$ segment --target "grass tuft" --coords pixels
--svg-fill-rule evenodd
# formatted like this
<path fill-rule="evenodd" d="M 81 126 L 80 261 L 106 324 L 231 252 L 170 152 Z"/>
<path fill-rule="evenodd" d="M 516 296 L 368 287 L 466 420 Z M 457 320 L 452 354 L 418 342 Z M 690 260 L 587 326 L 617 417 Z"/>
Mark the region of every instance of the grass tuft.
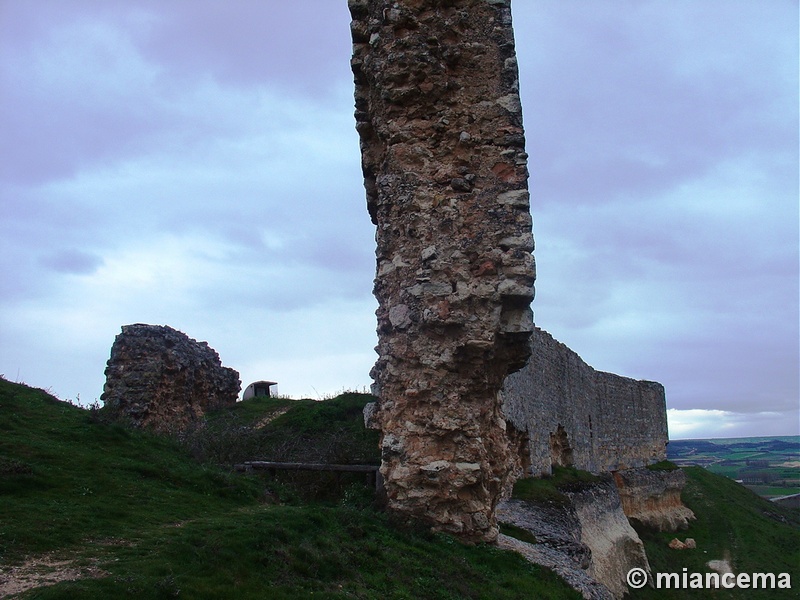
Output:
<path fill-rule="evenodd" d="M 668 460 L 664 460 L 656 463 L 652 464 L 646 466 L 647 469 L 653 471 L 673 471 L 679 468 L 676 464 Z"/>
<path fill-rule="evenodd" d="M 537 543 L 535 535 L 526 529 L 511 524 L 501 523 L 500 526 L 500 533 L 507 535 L 507 536 L 515 538 L 521 541 L 533 544 Z"/>
<path fill-rule="evenodd" d="M 553 467 L 553 473 L 549 476 L 519 479 L 515 482 L 512 493 L 512 498 L 535 503 L 563 505 L 569 503 L 569 499 L 564 492 L 577 492 L 601 480 L 599 477 L 588 472 L 571 467 Z"/>

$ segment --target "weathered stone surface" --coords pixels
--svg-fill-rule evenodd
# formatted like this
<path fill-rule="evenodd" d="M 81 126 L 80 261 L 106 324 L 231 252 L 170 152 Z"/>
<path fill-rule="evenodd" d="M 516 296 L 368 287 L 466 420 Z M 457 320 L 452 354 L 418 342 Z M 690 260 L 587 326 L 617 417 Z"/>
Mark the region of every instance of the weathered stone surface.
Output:
<path fill-rule="evenodd" d="M 545 545 L 528 543 L 502 534 L 498 536 L 497 543 L 498 547 L 516 552 L 526 558 L 529 562 L 549 568 L 561 577 L 571 587 L 581 594 L 583 600 L 615 600 L 614 596 L 609 589 L 591 577 L 586 571 L 579 568 L 561 553 Z"/>
<path fill-rule="evenodd" d="M 374 291 L 378 302 L 378 359 L 372 373 L 379 402 L 375 418 L 382 431 L 382 466 L 389 509 L 473 541 L 491 541 L 497 534 L 494 509 L 509 470 L 509 451 L 498 393 L 507 374 L 523 366 L 529 354 L 534 274 L 525 149 L 509 0 L 350 0 L 356 127 L 359 133 L 368 210 L 377 228 L 377 268 Z"/>
<path fill-rule="evenodd" d="M 528 475 L 550 475 L 553 466 L 571 466 L 597 473 L 644 466 L 666 459 L 667 428 L 664 386 L 655 382 L 635 380 L 595 370 L 588 365 L 574 352 L 537 327 L 531 338 L 532 353 L 528 366 L 507 378 L 503 391 L 503 410 L 510 423 L 528 435 L 528 454 L 525 468 Z"/>
<path fill-rule="evenodd" d="M 625 516 L 617 489 L 610 477 L 606 476 L 600 483 L 592 485 L 578 492 L 567 492 L 581 524 L 581 541 L 591 549 L 592 559 L 588 571 L 591 576 L 611 590 L 615 597 L 620 598 L 628 592 L 626 576 L 631 568 L 640 568 L 650 573 L 650 567 L 642 541 Z"/>
<path fill-rule="evenodd" d="M 650 568 L 641 539 L 626 519 L 617 490 L 609 475 L 605 475 L 599 482 L 583 486 L 581 490 L 564 492 L 570 501 L 563 503 L 538 503 L 516 500 L 505 501 L 498 506 L 497 515 L 501 522 L 516 525 L 534 534 L 537 544 L 528 544 L 527 552 L 522 552 L 528 559 L 553 569 L 586 598 L 620 598 L 627 592 L 626 575 L 631 568 L 641 568 L 648 572 Z"/>
<path fill-rule="evenodd" d="M 106 381 L 101 399 L 110 411 L 128 419 L 133 425 L 161 431 L 177 430 L 201 416 L 208 410 L 230 405 L 236 402 L 241 385 L 238 372 L 222 366 L 218 354 L 204 342 L 199 342 L 168 326 L 136 324 L 122 327 L 122 332 L 115 339 L 105 373 Z"/>
<path fill-rule="evenodd" d="M 559 503 L 535 503 L 514 499 L 500 502 L 497 508 L 497 519 L 502 523 L 514 525 L 532 533 L 536 539 L 536 546 L 549 548 L 560 555 L 565 568 L 587 570 L 591 564 L 592 550 L 581 541 L 581 525 L 577 512 L 571 502 Z"/>
<path fill-rule="evenodd" d="M 694 513 L 681 502 L 681 494 L 686 481 L 685 473 L 679 469 L 668 471 L 654 471 L 639 468 L 615 472 L 614 479 L 618 488 L 625 514 L 631 521 L 659 531 L 675 531 L 688 528 L 688 521 L 695 519 Z"/>

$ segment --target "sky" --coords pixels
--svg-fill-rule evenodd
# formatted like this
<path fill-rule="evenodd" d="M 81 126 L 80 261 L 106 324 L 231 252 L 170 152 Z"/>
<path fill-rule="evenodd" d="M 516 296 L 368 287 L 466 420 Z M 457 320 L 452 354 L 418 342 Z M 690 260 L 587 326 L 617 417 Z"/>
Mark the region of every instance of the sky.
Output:
<path fill-rule="evenodd" d="M 323 399 L 344 390 L 367 391 L 375 356 L 374 231 L 367 213 L 354 120 L 348 13 L 345 0 L 117 0 L 0 0 L 0 375 L 87 405 L 100 397 L 110 348 L 122 324 L 167 324 L 211 345 L 246 384 L 263 378 L 279 382 L 279 394 Z M 798 272 L 798 4 L 796 0 L 514 0 L 512 5 L 528 153 L 538 276 L 533 306 L 536 323 L 577 352 L 594 368 L 665 384 L 672 439 L 800 434 Z"/>

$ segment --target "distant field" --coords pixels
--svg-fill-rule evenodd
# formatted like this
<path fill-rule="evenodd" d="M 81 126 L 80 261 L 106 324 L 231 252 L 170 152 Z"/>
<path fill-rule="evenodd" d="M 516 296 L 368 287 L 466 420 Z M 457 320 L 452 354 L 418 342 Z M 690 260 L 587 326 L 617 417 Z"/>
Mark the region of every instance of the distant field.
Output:
<path fill-rule="evenodd" d="M 694 465 L 702 466 L 715 473 L 740 481 L 759 495 L 768 498 L 800 493 L 800 436 L 784 436 L 780 437 L 761 437 L 671 441 L 667 448 L 668 459 L 681 466 Z"/>

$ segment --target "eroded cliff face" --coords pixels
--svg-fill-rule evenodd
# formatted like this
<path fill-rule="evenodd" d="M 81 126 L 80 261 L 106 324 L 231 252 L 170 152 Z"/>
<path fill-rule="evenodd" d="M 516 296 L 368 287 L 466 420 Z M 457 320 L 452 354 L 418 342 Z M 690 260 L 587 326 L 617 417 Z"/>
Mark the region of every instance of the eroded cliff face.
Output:
<path fill-rule="evenodd" d="M 661 383 L 641 381 L 595 370 L 583 361 L 579 355 L 537 327 L 531 337 L 532 356 L 524 369 L 508 377 L 503 388 L 504 410 L 509 422 L 528 435 L 528 475 L 549 475 L 553 466 L 572 466 L 595 473 L 645 466 L 666 459 L 667 429 L 665 392 Z"/>
<path fill-rule="evenodd" d="M 681 502 L 681 494 L 686 481 L 685 473 L 679 469 L 668 471 L 653 471 L 646 469 L 631 469 L 614 473 L 614 479 L 620 495 L 624 513 L 631 521 L 659 531 L 675 531 L 688 528 L 689 522 L 695 518 L 694 513 Z"/>
<path fill-rule="evenodd" d="M 160 431 L 171 431 L 180 429 L 209 410 L 231 405 L 236 402 L 241 385 L 238 372 L 222 365 L 218 354 L 204 342 L 199 342 L 168 326 L 136 324 L 123 326 L 122 331 L 115 339 L 105 373 L 106 381 L 101 399 L 109 410 L 138 427 L 145 427 Z"/>
<path fill-rule="evenodd" d="M 628 592 L 626 576 L 631 568 L 641 568 L 650 573 L 650 567 L 642 541 L 625 516 L 616 487 L 610 477 L 606 476 L 602 482 L 575 493 L 568 493 L 581 525 L 581 541 L 591 549 L 591 563 L 587 573 L 611 590 L 615 597 L 620 598 Z"/>
<path fill-rule="evenodd" d="M 498 393 L 507 374 L 522 367 L 528 358 L 534 273 L 526 159 L 510 8 L 508 0 L 350 0 L 357 129 L 361 140 L 362 162 L 369 214 L 377 227 L 377 270 L 374 290 L 378 303 L 378 359 L 372 372 L 379 403 L 374 419 L 382 431 L 382 468 L 390 510 L 475 541 L 490 541 L 496 537 L 495 506 L 509 469 L 509 451 Z"/>
<path fill-rule="evenodd" d="M 610 476 L 606 475 L 599 482 L 583 486 L 580 490 L 563 492 L 569 501 L 562 503 L 539 503 L 517 500 L 504 501 L 498 508 L 498 517 L 501 522 L 516 525 L 534 534 L 537 542 L 526 547 L 516 543 L 513 548 L 506 539 L 500 544 L 520 552 L 530 560 L 554 570 L 587 599 L 621 598 L 627 591 L 626 575 L 631 568 L 641 568 L 649 573 L 650 567 L 642 541 L 625 516 L 617 490 Z"/>

